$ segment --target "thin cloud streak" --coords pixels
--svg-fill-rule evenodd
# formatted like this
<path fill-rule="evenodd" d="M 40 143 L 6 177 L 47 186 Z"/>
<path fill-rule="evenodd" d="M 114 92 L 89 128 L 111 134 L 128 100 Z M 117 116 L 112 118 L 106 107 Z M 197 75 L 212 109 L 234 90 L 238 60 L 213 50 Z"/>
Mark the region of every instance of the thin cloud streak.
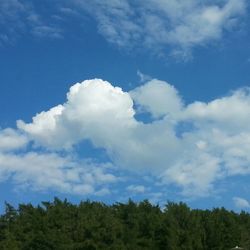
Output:
<path fill-rule="evenodd" d="M 143 1 L 137 0 L 132 2 L 128 0 L 122 1 L 106 1 L 94 0 L 90 2 L 75 0 L 71 1 L 95 18 L 97 22 L 99 31 L 108 41 L 120 47 L 129 48 L 139 47 L 143 46 L 158 54 L 166 54 L 166 51 L 173 56 L 188 59 L 194 47 L 208 45 L 223 38 L 225 31 L 232 31 L 241 21 L 242 16 L 244 16 L 247 4 L 245 0 L 211 1 L 201 1 L 197 0 L 181 1 L 173 1 L 155 0 Z"/>

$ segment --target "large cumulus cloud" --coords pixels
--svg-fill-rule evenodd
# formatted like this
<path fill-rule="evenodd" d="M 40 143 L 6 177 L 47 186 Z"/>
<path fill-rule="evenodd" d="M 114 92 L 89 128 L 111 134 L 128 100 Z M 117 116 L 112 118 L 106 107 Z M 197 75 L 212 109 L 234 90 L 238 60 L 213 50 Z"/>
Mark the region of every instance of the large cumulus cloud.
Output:
<path fill-rule="evenodd" d="M 104 149 L 112 164 L 123 170 L 142 174 L 149 174 L 154 177 L 163 188 L 171 184 L 179 186 L 185 195 L 202 195 L 213 189 L 215 183 L 228 176 L 250 174 L 250 158 L 248 153 L 250 149 L 250 132 L 248 127 L 250 116 L 249 110 L 250 106 L 250 97 L 248 89 L 240 89 L 224 97 L 216 99 L 208 103 L 196 102 L 186 105 L 175 88 L 166 82 L 154 79 L 129 92 L 124 92 L 121 88 L 115 87 L 110 83 L 99 79 L 92 79 L 73 85 L 68 92 L 66 102 L 34 116 L 31 124 L 23 121 L 17 121 L 19 131 L 35 143 L 35 147 L 42 147 L 53 152 L 66 151 L 72 154 L 76 145 L 85 140 L 90 140 L 94 147 Z M 148 123 L 137 120 L 135 114 L 139 112 L 149 112 L 153 120 Z M 184 124 L 189 124 L 188 128 L 182 125 Z"/>

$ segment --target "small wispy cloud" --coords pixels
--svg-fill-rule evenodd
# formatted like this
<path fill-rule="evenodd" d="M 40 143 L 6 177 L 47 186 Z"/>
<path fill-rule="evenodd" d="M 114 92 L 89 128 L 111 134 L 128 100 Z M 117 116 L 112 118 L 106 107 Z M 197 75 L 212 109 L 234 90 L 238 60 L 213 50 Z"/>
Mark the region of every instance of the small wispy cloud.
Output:
<path fill-rule="evenodd" d="M 36 2 L 32 1 L 28 3 L 18 0 L 2 0 L 0 3 L 0 42 L 3 43 L 9 42 L 20 35 L 28 33 L 38 37 L 61 38 L 65 32 L 70 32 L 61 24 L 67 22 L 69 16 L 78 18 L 74 21 L 78 23 L 86 19 L 86 12 L 97 21 L 97 30 L 105 37 L 107 41 L 121 48 L 130 49 L 140 48 L 145 48 L 153 53 L 161 56 L 166 54 L 174 57 L 178 59 L 187 60 L 192 57 L 192 50 L 198 46 L 205 46 L 221 40 L 227 32 L 234 31 L 237 26 L 242 22 L 242 18 L 246 12 L 247 0 L 232 0 L 206 1 L 202 2 L 198 0 L 180 1 L 175 0 L 171 1 L 156 0 L 142 1 L 137 0 L 133 2 L 129 0 L 120 1 L 112 0 L 99 0 L 87 1 L 71 0 L 67 2 L 63 1 L 55 5 L 53 1 L 51 3 L 51 9 L 45 14 L 36 6 Z"/>
<path fill-rule="evenodd" d="M 37 37 L 44 38 L 42 37 L 57 38 L 63 38 L 63 33 L 61 29 L 54 27 L 48 26 L 42 25 L 44 26 L 37 26 L 33 27 L 32 32 L 33 35 Z"/>
<path fill-rule="evenodd" d="M 129 185 L 126 189 L 131 195 L 140 194 L 141 194 L 145 193 L 147 189 L 146 188 L 145 186 L 141 185 Z"/>
<path fill-rule="evenodd" d="M 5 44 L 12 43 L 20 36 L 25 34 L 35 36 L 35 37 L 62 38 L 63 32 L 57 24 L 52 22 L 52 18 L 46 17 L 36 8 L 35 2 L 30 1 L 29 3 L 24 1 L 16 0 L 0 0 L 0 44 Z M 54 15 L 51 13 L 51 17 Z"/>
<path fill-rule="evenodd" d="M 164 1 L 160 0 L 138 1 L 132 2 L 128 0 L 123 1 L 103 0 L 105 1 L 95 0 L 88 2 L 73 0 L 71 1 L 86 11 L 97 20 L 99 32 L 110 42 L 120 47 L 130 48 L 143 46 L 160 54 L 164 51 L 168 51 L 168 53 L 176 57 L 189 58 L 194 47 L 210 44 L 223 38 L 224 31 L 228 31 L 236 27 L 242 16 L 244 15 L 247 4 L 245 0 L 213 1 L 200 1 L 196 0 L 182 1 Z"/>
<path fill-rule="evenodd" d="M 237 208 L 242 209 L 246 209 L 250 208 L 250 204 L 249 201 L 246 200 L 246 199 L 239 197 L 234 197 L 233 200 L 234 203 Z"/>
<path fill-rule="evenodd" d="M 139 70 L 137 70 L 137 76 L 140 78 L 140 82 L 143 83 L 148 81 L 152 79 L 152 77 L 143 73 Z"/>

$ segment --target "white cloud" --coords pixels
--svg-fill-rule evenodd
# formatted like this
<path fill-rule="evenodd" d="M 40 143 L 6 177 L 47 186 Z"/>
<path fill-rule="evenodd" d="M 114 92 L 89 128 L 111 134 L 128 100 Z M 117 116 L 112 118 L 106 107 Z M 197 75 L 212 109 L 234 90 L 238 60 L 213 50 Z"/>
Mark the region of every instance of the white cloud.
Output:
<path fill-rule="evenodd" d="M 63 38 L 62 33 L 63 33 L 61 29 L 57 27 L 53 27 L 46 25 L 38 25 L 40 26 L 35 26 L 32 30 L 32 34 L 36 36 L 37 37 L 44 38 L 42 37 L 59 38 Z"/>
<path fill-rule="evenodd" d="M 88 2 L 73 0 L 72 2 L 86 10 L 97 20 L 100 33 L 110 42 L 124 47 L 139 46 L 143 45 L 151 49 L 158 49 L 166 46 L 172 46 L 172 54 L 179 55 L 186 55 L 187 51 L 198 45 L 205 45 L 222 38 L 224 31 L 232 29 L 237 23 L 245 11 L 246 4 L 246 0 L 210 1 L 191 0 L 185 1 L 179 1 L 175 0 L 171 1 L 159 0 L 140 1 L 140 0 L 132 2 L 128 0 L 122 1 L 105 1 L 95 0 Z"/>
<path fill-rule="evenodd" d="M 4 20 L 4 18 L 15 18 L 17 13 L 21 12 L 25 10 L 25 6 L 18 0 L 2 0 L 0 3 L 0 21 L 3 22 Z"/>
<path fill-rule="evenodd" d="M 158 133 L 157 127 L 160 131 L 165 124 L 164 121 L 157 124 L 145 125 L 136 121 L 134 117 L 133 102 L 128 92 L 123 92 L 120 88 L 114 87 L 109 83 L 98 79 L 94 79 L 73 85 L 67 95 L 67 102 L 35 116 L 32 123 L 28 124 L 18 120 L 17 127 L 25 132 L 37 143 L 43 146 L 53 149 L 70 148 L 82 140 L 86 139 L 90 139 L 95 147 L 104 148 L 115 163 L 121 165 L 125 168 L 135 169 L 134 167 L 145 169 L 146 168 L 151 169 L 153 165 L 157 165 L 156 171 L 158 171 L 159 166 L 164 167 L 165 163 L 163 159 L 172 158 L 176 149 L 178 142 L 174 136 L 174 132 L 170 127 L 160 134 Z M 165 155 L 159 158 L 159 154 Z M 167 141 L 162 141 L 163 137 Z"/>
<path fill-rule="evenodd" d="M 206 195 L 212 192 L 216 183 L 229 176 L 250 174 L 250 131 L 248 126 L 250 117 L 250 95 L 248 89 L 243 89 L 233 92 L 228 96 L 216 99 L 208 103 L 195 102 L 185 106 L 177 90 L 168 83 L 154 79 L 128 93 L 99 78 L 78 83 L 72 86 L 67 95 L 67 101 L 63 104 L 53 107 L 48 111 L 44 111 L 34 117 L 30 124 L 23 121 L 17 121 L 18 131 L 12 132 L 16 136 L 24 136 L 33 141 L 35 147 L 41 146 L 52 152 L 58 152 L 62 150 L 69 155 L 74 154 L 75 145 L 86 139 L 90 141 L 94 147 L 104 149 L 112 164 L 123 170 L 133 173 L 151 175 L 158 183 L 159 187 L 163 188 L 167 185 L 174 184 L 181 188 L 183 194 L 187 196 L 195 196 Z M 90 192 L 92 186 L 95 194 L 110 192 L 107 185 L 117 182 L 118 178 L 111 173 L 103 172 L 101 167 L 83 172 L 78 166 L 70 169 L 61 183 L 82 182 L 80 186 L 68 187 L 73 192 Z M 158 118 L 146 124 L 136 120 L 134 114 L 138 112 L 150 112 L 153 118 Z M 59 176 L 65 174 L 65 169 L 60 167 Z M 101 183 L 100 190 L 96 190 L 94 183 Z M 191 124 L 190 128 L 178 126 L 185 123 Z M 138 109 L 134 109 L 133 100 L 137 103 Z M 11 143 L 10 150 L 16 148 Z M 138 189 L 134 184 L 130 188 Z"/>
<path fill-rule="evenodd" d="M 176 89 L 172 86 L 163 81 L 158 80 L 154 79 L 146 83 L 145 85 L 138 87 L 130 92 L 130 95 L 136 103 L 138 103 L 143 110 L 147 111 L 152 114 L 152 116 L 156 118 L 161 117 L 166 115 L 173 116 L 177 116 L 181 112 L 182 106 L 182 101 Z"/>
<path fill-rule="evenodd" d="M 21 134 L 15 130 L 10 128 L 8 129 L 0 130 L 0 152 L 11 151 L 16 150 L 22 148 L 28 143 L 28 139 L 25 135 Z"/>
<path fill-rule="evenodd" d="M 222 39 L 225 32 L 232 30 L 239 24 L 247 6 L 247 0 L 207 0 L 203 1 L 197 0 L 191 0 L 183 1 L 173 0 L 169 1 L 163 0 L 134 1 L 126 0 L 121 1 L 113 0 L 97 0 L 87 1 L 77 0 L 63 1 L 55 5 L 52 0 L 51 8 L 47 8 L 46 15 L 40 10 L 34 1 L 29 3 L 18 0 L 2 0 L 0 3 L 0 25 L 1 29 L 0 38 L 1 43 L 11 42 L 16 37 L 23 34 L 30 34 L 39 38 L 45 37 L 54 38 L 62 38 L 66 28 L 62 26 L 61 20 L 66 22 L 69 15 L 78 19 L 74 22 L 79 22 L 78 18 L 82 16 L 85 21 L 87 12 L 96 19 L 99 32 L 110 42 L 119 46 L 129 49 L 136 47 L 144 47 L 160 55 L 168 53 L 175 56 L 187 58 L 194 47 L 206 45 Z"/>
<path fill-rule="evenodd" d="M 214 100 L 208 103 L 199 102 L 195 102 L 191 104 L 187 107 L 186 114 L 187 118 L 195 120 L 197 125 L 204 126 L 206 124 L 211 124 L 216 123 L 227 127 L 228 128 L 237 130 L 244 126 L 244 129 L 248 130 L 249 127 L 247 125 L 250 121 L 250 110 L 249 112 L 250 100 L 249 89 L 243 88 L 232 93 L 231 95 Z M 233 117 L 237 117 L 237 119 L 232 119 Z"/>
<path fill-rule="evenodd" d="M 17 32 L 17 30 L 21 32 L 23 29 L 23 22 L 21 21 L 22 17 L 26 12 L 26 6 L 18 0 L 4 0 L 0 1 L 0 30 L 1 28 L 0 35 L 0 44 L 11 43 L 13 42 L 13 37 L 15 37 Z"/>
<path fill-rule="evenodd" d="M 203 152 L 199 152 L 193 149 L 189 150 L 187 149 L 183 149 L 187 151 L 182 153 L 179 157 L 175 164 L 171 166 L 165 171 L 161 177 L 163 184 L 170 183 L 174 183 L 182 188 L 182 193 L 186 196 L 200 196 L 209 195 L 213 188 L 212 183 L 217 180 L 221 176 L 220 159 L 210 154 Z"/>
<path fill-rule="evenodd" d="M 34 117 L 32 119 L 32 123 L 26 125 L 23 121 L 19 120 L 17 121 L 17 125 L 18 127 L 26 132 L 28 132 L 29 136 L 33 138 L 37 142 L 41 141 L 42 144 L 51 145 L 55 143 L 55 141 L 53 137 L 53 132 L 54 134 L 57 129 L 58 131 L 57 124 L 57 120 L 60 115 L 61 115 L 64 108 L 61 104 L 57 106 L 52 108 L 48 111 L 46 112 L 42 112 L 38 114 Z M 57 142 L 57 143 L 61 145 L 61 141 Z"/>
<path fill-rule="evenodd" d="M 144 188 L 146 187 L 142 185 L 130 185 L 125 189 L 130 192 L 132 196 L 133 195 L 142 193 L 146 193 L 144 192 L 148 189 Z"/>
<path fill-rule="evenodd" d="M 239 197 L 234 197 L 233 200 L 234 203 L 237 208 L 242 209 L 250 208 L 250 204 L 246 199 Z"/>
<path fill-rule="evenodd" d="M 27 2 L 19 0 L 0 0 L 0 44 L 13 43 L 20 35 L 26 34 L 34 36 L 40 38 L 44 37 L 55 38 L 62 38 L 63 31 L 59 27 L 57 23 L 53 19 L 53 14 L 47 13 L 46 17 L 38 10 L 36 5 L 34 1 Z"/>
<path fill-rule="evenodd" d="M 137 70 L 137 75 L 140 79 L 140 82 L 143 83 L 152 79 L 152 77 L 143 73 L 139 70 Z"/>
<path fill-rule="evenodd" d="M 22 121 L 17 122 L 18 127 L 30 135 L 34 139 L 42 144 L 49 147 L 68 148 L 83 139 L 87 139 L 91 138 L 92 142 L 97 146 L 109 149 L 111 145 L 114 147 L 117 140 L 121 142 L 126 134 L 130 127 L 134 127 L 136 124 L 133 118 L 134 112 L 133 107 L 133 103 L 128 93 L 123 92 L 119 87 L 113 87 L 110 83 L 97 79 L 84 81 L 82 84 L 78 83 L 72 86 L 67 96 L 68 101 L 63 105 L 59 105 L 46 112 L 42 112 L 33 118 L 33 123 L 26 124 Z"/>
<path fill-rule="evenodd" d="M 102 190 L 107 189 L 109 184 L 117 183 L 118 178 L 109 172 L 109 165 L 105 164 L 97 164 L 86 161 L 82 161 L 80 162 L 73 159 L 69 156 L 61 156 L 56 153 L 39 153 L 30 151 L 22 154 L 4 153 L 0 153 L 0 180 L 3 181 L 10 180 L 17 186 L 16 189 L 19 190 L 23 188 L 28 188 L 37 191 L 55 190 L 60 192 L 81 195 L 83 196 L 88 195 L 95 195 L 96 192 L 99 195 L 103 195 L 108 194 Z"/>
<path fill-rule="evenodd" d="M 196 4 L 196 8 L 192 11 L 184 15 L 184 19 L 169 33 L 170 41 L 174 43 L 178 42 L 181 46 L 187 47 L 198 44 L 201 44 L 221 38 L 223 30 L 227 27 L 232 20 L 239 15 L 243 14 L 245 10 L 245 1 L 241 1 L 229 0 L 222 8 L 216 5 L 198 6 L 199 2 L 195 0 Z M 185 11 L 186 6 L 184 6 Z"/>

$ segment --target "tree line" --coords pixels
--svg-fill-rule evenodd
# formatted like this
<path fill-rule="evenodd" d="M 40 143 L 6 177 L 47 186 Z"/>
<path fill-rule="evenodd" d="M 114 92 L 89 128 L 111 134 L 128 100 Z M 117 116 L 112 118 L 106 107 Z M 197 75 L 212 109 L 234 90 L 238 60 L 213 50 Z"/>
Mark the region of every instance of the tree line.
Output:
<path fill-rule="evenodd" d="M 147 200 L 142 201 L 137 203 L 131 200 L 126 203 L 116 203 L 112 205 L 107 205 L 101 202 L 83 201 L 78 204 L 72 204 L 66 200 L 62 200 L 55 198 L 53 202 L 43 202 L 37 206 L 30 204 L 20 204 L 17 209 L 7 203 L 5 205 L 5 212 L 0 217 L 0 249 L 7 250 L 91 250 L 99 249 L 112 250 L 131 250 L 150 249 L 155 250 L 159 249 L 174 250 L 221 250 L 230 249 L 238 244 L 245 249 L 250 249 L 250 214 L 243 211 L 240 213 L 229 211 L 224 208 L 216 208 L 212 210 L 207 210 L 191 209 L 183 202 L 178 203 L 168 202 L 163 209 L 156 205 L 152 204 Z"/>

